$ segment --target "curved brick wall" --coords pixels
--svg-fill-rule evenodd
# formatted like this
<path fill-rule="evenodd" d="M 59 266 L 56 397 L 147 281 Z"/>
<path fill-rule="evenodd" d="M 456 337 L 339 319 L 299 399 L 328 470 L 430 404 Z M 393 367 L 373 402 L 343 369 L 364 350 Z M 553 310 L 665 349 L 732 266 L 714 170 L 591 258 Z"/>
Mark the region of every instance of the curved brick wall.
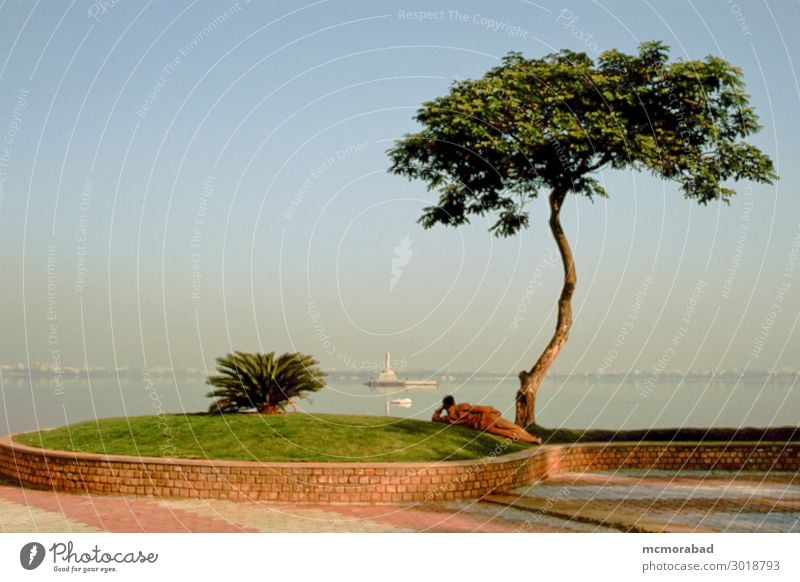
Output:
<path fill-rule="evenodd" d="M 77 493 L 171 497 L 272 500 L 299 503 L 387 503 L 461 499 L 479 497 L 493 491 L 499 492 L 564 472 L 625 468 L 751 470 L 800 470 L 800 443 L 784 444 L 764 443 L 711 444 L 669 443 L 545 446 L 514 454 L 462 462 L 416 463 L 272 463 L 141 458 L 37 449 L 12 442 L 10 436 L 0 437 L 0 475 L 26 486 Z"/>

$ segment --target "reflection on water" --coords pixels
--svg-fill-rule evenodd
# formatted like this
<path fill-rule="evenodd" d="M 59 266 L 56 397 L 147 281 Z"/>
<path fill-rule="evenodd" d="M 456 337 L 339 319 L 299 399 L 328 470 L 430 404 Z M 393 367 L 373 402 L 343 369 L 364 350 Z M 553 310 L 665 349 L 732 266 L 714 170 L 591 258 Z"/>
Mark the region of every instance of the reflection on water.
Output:
<path fill-rule="evenodd" d="M 584 378 L 557 378 L 547 381 L 541 388 L 537 402 L 537 418 L 540 424 L 551 427 L 595 428 L 783 426 L 800 424 L 800 388 L 790 382 L 754 379 L 711 383 L 701 380 L 663 381 L 650 394 L 636 380 L 592 382 Z M 115 378 L 67 379 L 60 391 L 51 381 L 5 377 L 0 394 L 0 434 L 52 427 L 95 418 L 146 415 L 180 412 L 194 412 L 206 410 L 211 401 L 205 395 L 208 389 L 200 377 L 170 378 L 128 378 L 118 382 Z M 339 379 L 329 377 L 329 386 L 311 397 L 314 402 L 298 401 L 298 407 L 309 413 L 385 414 L 386 398 L 410 398 L 413 405 L 409 409 L 392 408 L 393 416 L 428 420 L 444 395 L 453 394 L 457 400 L 491 405 L 503 411 L 506 417 L 514 419 L 513 401 L 517 386 L 516 379 L 454 381 L 441 383 L 437 390 L 373 391 L 357 378 Z"/>

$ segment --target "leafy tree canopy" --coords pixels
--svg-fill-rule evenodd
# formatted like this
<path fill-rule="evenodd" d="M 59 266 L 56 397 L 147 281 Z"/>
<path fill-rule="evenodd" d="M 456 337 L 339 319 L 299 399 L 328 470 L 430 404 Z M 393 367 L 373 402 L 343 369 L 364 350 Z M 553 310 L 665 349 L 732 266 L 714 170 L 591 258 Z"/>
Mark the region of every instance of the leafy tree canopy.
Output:
<path fill-rule="evenodd" d="M 760 126 L 746 94 L 741 70 L 719 57 L 668 63 L 668 47 L 658 41 L 641 44 L 637 56 L 612 50 L 602 53 L 595 63 L 588 55 L 565 50 L 537 59 L 527 59 L 518 53 L 510 53 L 481 79 L 455 82 L 447 95 L 425 103 L 415 117 L 424 127 L 417 133 L 404 136 L 389 153 L 392 160 L 391 172 L 423 180 L 440 194 L 438 205 L 426 208 L 420 222 L 427 228 L 438 223 L 455 226 L 469 222 L 469 215 L 497 214 L 491 230 L 498 236 L 509 236 L 528 226 L 529 217 L 524 205 L 542 189 L 605 197 L 606 192 L 592 173 L 602 168 L 648 170 L 655 175 L 680 182 L 684 195 L 703 204 L 719 199 L 727 202 L 734 193 L 725 181 L 745 179 L 768 183 L 777 178 L 770 158 L 744 140 Z"/>

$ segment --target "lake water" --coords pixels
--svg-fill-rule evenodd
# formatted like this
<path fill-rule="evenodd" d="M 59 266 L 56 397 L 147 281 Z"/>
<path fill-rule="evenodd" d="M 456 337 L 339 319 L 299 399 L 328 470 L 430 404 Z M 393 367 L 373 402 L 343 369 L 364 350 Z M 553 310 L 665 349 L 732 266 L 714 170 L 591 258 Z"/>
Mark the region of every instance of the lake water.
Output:
<path fill-rule="evenodd" d="M 549 379 L 541 388 L 537 402 L 537 421 L 546 427 L 605 428 L 779 426 L 800 424 L 800 386 L 795 382 L 771 379 L 740 379 L 710 383 L 702 379 L 662 380 L 650 394 L 635 380 L 594 382 L 582 377 Z M 200 377 L 143 380 L 135 376 L 118 381 L 114 378 L 66 379 L 61 391 L 50 381 L 6 377 L 0 390 L 0 434 L 4 434 L 58 426 L 95 418 L 204 411 L 211 401 L 205 395 L 208 389 Z M 412 390 L 388 395 L 374 391 L 362 384 L 363 380 L 328 378 L 328 387 L 313 396 L 313 403 L 298 401 L 300 408 L 311 413 L 385 414 L 386 398 L 411 398 L 412 406 L 407 409 L 392 407 L 392 416 L 428 420 L 444 395 L 453 394 L 457 400 L 491 405 L 501 410 L 508 419 L 514 419 L 513 399 L 517 386 L 515 379 L 441 382 L 437 390 Z"/>

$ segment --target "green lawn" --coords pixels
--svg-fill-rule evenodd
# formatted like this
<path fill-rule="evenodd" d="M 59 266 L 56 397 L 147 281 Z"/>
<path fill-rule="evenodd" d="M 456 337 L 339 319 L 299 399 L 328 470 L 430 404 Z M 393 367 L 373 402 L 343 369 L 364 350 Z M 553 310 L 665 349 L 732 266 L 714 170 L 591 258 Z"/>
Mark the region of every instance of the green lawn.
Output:
<path fill-rule="evenodd" d="M 256 415 L 252 414 L 212 416 L 199 414 L 112 418 L 75 424 L 52 430 L 15 436 L 15 441 L 31 446 L 65 450 L 123 455 L 259 461 L 350 461 L 377 462 L 459 460 L 478 459 L 491 454 L 505 454 L 527 449 L 529 445 L 513 443 L 504 448 L 504 438 L 459 427 L 436 423 L 385 417 L 323 414 L 313 416 L 297 413 L 280 415 Z"/>
<path fill-rule="evenodd" d="M 754 427 L 732 428 L 667 428 L 611 431 L 598 429 L 588 430 L 564 429 L 551 429 L 532 424 L 526 428 L 531 433 L 543 439 L 543 444 L 595 443 L 612 442 L 774 442 L 800 441 L 800 427 L 791 426 L 760 428 Z"/>

